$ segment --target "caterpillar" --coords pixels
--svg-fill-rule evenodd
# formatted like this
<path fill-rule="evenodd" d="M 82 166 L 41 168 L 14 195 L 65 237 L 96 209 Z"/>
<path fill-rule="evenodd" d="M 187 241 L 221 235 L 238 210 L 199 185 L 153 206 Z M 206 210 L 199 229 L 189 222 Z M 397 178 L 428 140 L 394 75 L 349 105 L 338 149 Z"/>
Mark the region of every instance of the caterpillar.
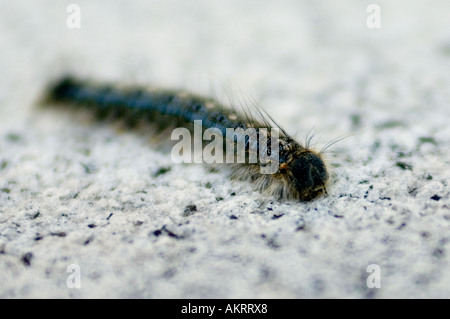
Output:
<path fill-rule="evenodd" d="M 201 121 L 203 133 L 210 128 L 225 134 L 229 128 L 235 130 L 231 143 L 243 142 L 245 153 L 245 160 L 226 164 L 232 169 L 232 178 L 246 181 L 252 184 L 254 189 L 267 196 L 272 196 L 279 200 L 289 200 L 310 201 L 327 193 L 329 174 L 321 152 L 309 149 L 309 140 L 303 145 L 295 140 L 273 120 L 273 118 L 258 105 L 242 106 L 240 110 L 228 107 L 211 98 L 201 96 L 180 90 L 169 90 L 140 87 L 123 87 L 80 80 L 70 76 L 66 76 L 51 84 L 45 95 L 46 103 L 86 108 L 94 111 L 99 120 L 110 119 L 124 119 L 130 128 L 142 122 L 153 125 L 159 131 L 172 127 L 184 127 L 192 133 L 196 128 L 194 122 Z M 250 159 L 254 153 L 271 155 L 272 159 L 276 159 L 276 169 L 270 174 L 261 174 L 261 167 L 268 164 L 254 155 L 252 162 Z M 274 133 L 269 129 L 277 129 L 277 145 L 273 143 Z M 256 139 L 249 138 L 248 129 L 253 129 Z M 229 137 L 226 141 L 231 142 Z"/>

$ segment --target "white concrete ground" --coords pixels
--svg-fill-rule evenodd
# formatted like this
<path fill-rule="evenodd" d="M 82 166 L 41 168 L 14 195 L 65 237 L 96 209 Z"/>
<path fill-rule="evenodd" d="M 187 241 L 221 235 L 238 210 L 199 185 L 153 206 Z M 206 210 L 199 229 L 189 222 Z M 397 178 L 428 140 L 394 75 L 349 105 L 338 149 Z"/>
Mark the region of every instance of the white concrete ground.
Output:
<path fill-rule="evenodd" d="M 0 298 L 110 298 L 351 298 L 450 297 L 450 201 L 449 197 L 450 131 L 450 32 L 448 16 L 450 5 L 446 0 L 386 1 L 136 1 L 0 1 Z M 229 94 L 237 101 L 253 96 L 279 123 L 302 140 L 312 128 L 317 148 L 338 137 L 351 135 L 334 146 L 326 156 L 332 172 L 328 196 L 309 203 L 276 202 L 251 191 L 249 185 L 230 181 L 227 172 L 208 172 L 202 165 L 175 165 L 168 153 L 156 149 L 141 135 L 121 130 L 113 125 L 97 124 L 67 112 L 37 108 L 37 100 L 50 81 L 67 72 L 80 77 L 118 83 L 138 83 L 171 88 L 183 88 L 225 100 Z M 66 26 L 68 4 L 75 3 L 81 8 L 81 29 L 71 29 Z M 369 28 L 373 11 L 365 11 L 372 2 L 381 9 L 381 28 Z M 195 205 L 196 210 L 184 214 L 188 205 Z"/>

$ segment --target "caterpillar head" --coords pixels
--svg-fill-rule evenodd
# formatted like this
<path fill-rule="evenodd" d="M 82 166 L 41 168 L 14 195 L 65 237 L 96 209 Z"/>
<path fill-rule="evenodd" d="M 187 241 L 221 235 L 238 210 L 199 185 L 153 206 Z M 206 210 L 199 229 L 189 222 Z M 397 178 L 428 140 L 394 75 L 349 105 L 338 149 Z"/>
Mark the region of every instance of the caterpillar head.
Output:
<path fill-rule="evenodd" d="M 289 164 L 289 170 L 291 177 L 292 186 L 298 198 L 307 201 L 312 200 L 321 195 L 326 194 L 326 186 L 329 176 L 324 162 L 320 154 L 308 150 L 300 152 Z"/>

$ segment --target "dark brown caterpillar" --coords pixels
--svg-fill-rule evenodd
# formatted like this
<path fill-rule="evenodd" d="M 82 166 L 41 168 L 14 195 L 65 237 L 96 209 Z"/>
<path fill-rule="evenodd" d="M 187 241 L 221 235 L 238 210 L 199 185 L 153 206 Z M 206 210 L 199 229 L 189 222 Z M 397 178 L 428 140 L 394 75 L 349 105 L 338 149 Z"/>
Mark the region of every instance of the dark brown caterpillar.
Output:
<path fill-rule="evenodd" d="M 235 163 L 229 164 L 233 171 L 232 177 L 250 182 L 255 189 L 268 196 L 272 196 L 284 200 L 297 200 L 308 201 L 326 193 L 326 188 L 329 177 L 321 152 L 316 152 L 297 142 L 290 136 L 265 112 L 260 107 L 244 108 L 241 114 L 237 110 L 225 107 L 213 99 L 202 97 L 182 91 L 168 90 L 157 90 L 138 88 L 121 88 L 82 81 L 69 77 L 65 77 L 50 87 L 47 96 L 47 102 L 84 107 L 94 110 L 99 119 L 110 118 L 118 118 L 125 119 L 130 126 L 143 121 L 151 123 L 162 129 L 170 124 L 173 127 L 185 127 L 193 131 L 193 122 L 201 119 L 203 132 L 209 128 L 215 128 L 225 135 L 228 128 L 246 130 L 250 128 L 255 129 L 257 140 L 252 140 L 248 135 L 240 136 L 238 132 L 233 139 L 234 144 L 241 137 L 245 143 L 246 160 L 242 163 Z M 262 150 L 277 157 L 278 163 L 277 170 L 272 174 L 262 174 L 260 170 L 262 163 L 258 157 L 257 162 L 252 162 L 248 159 L 253 152 Z M 271 138 L 272 133 L 266 131 L 274 126 L 279 132 L 278 145 L 272 145 Z"/>

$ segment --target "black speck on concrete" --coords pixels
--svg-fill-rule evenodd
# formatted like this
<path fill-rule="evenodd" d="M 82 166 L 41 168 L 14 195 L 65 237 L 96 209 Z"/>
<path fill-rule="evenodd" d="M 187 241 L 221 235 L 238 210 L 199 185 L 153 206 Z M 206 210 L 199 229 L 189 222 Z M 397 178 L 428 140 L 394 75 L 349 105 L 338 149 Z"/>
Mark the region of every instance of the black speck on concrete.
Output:
<path fill-rule="evenodd" d="M 24 265 L 28 267 L 29 266 L 31 265 L 31 262 L 33 258 L 33 254 L 30 252 L 29 252 L 22 255 L 21 260 Z"/>
<path fill-rule="evenodd" d="M 155 178 L 160 176 L 161 175 L 167 174 L 166 173 L 171 171 L 171 167 L 161 167 L 153 173 L 153 177 L 155 177 Z"/>
<path fill-rule="evenodd" d="M 183 215 L 184 216 L 186 217 L 191 215 L 195 213 L 197 210 L 197 209 L 196 205 L 189 205 L 187 206 L 186 206 L 184 210 Z"/>
<path fill-rule="evenodd" d="M 400 162 L 400 161 L 396 163 L 396 166 L 402 169 L 403 170 L 412 170 L 413 167 L 411 167 L 413 166 L 404 162 Z"/>
<path fill-rule="evenodd" d="M 433 195 L 430 199 L 437 201 L 439 201 L 442 197 L 437 195 L 436 193 L 435 195 Z"/>
<path fill-rule="evenodd" d="M 52 236 L 61 237 L 65 237 L 68 235 L 64 232 L 52 232 L 51 234 Z"/>

